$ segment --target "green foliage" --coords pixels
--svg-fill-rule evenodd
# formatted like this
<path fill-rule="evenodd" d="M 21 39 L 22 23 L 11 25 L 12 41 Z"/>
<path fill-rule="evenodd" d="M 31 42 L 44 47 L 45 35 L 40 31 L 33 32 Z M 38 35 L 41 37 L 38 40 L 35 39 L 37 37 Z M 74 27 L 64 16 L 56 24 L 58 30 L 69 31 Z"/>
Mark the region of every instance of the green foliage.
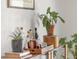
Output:
<path fill-rule="evenodd" d="M 59 42 L 61 46 L 62 44 L 64 46 L 66 43 L 66 37 L 62 37 L 64 38 L 60 38 Z"/>
<path fill-rule="evenodd" d="M 48 7 L 47 12 L 46 14 L 50 13 L 50 7 Z"/>
<path fill-rule="evenodd" d="M 71 49 L 74 43 L 73 41 L 72 43 L 71 39 L 68 43 L 67 41 L 68 47 L 70 49 Z"/>
<path fill-rule="evenodd" d="M 17 40 L 22 39 L 21 32 L 22 29 L 17 28 L 15 32 L 11 33 L 13 34 L 9 36 L 14 40 Z"/>
<path fill-rule="evenodd" d="M 42 14 L 38 16 L 42 19 L 43 26 L 46 27 L 47 31 L 50 25 L 54 25 L 54 23 L 57 23 L 58 17 L 60 19 L 62 23 L 66 23 L 65 22 L 61 16 L 59 16 L 59 13 L 55 11 L 51 11 L 50 9 L 52 8 L 48 7 L 47 10 L 46 14 Z"/>
<path fill-rule="evenodd" d="M 65 22 L 62 17 L 58 16 L 59 20 L 60 19 L 64 24 Z"/>
<path fill-rule="evenodd" d="M 73 38 L 69 41 L 67 41 L 66 37 L 62 38 L 60 38 L 59 44 L 63 46 L 65 46 L 65 44 L 68 44 L 68 49 L 70 53 L 71 51 L 72 55 L 73 53 L 74 59 L 77 59 L 77 33 L 74 34 L 70 37 Z M 74 48 L 73 46 L 74 44 Z"/>
<path fill-rule="evenodd" d="M 75 34 L 71 36 L 73 40 L 73 42 L 75 42 L 76 44 L 77 40 L 77 34 L 75 32 Z"/>
<path fill-rule="evenodd" d="M 67 47 L 72 48 L 72 44 L 76 44 L 77 42 L 77 34 L 76 33 L 71 36 L 72 40 L 68 41 L 67 41 L 66 37 L 60 38 L 59 43 L 61 45 L 69 44 L 67 45 L 69 46 Z"/>

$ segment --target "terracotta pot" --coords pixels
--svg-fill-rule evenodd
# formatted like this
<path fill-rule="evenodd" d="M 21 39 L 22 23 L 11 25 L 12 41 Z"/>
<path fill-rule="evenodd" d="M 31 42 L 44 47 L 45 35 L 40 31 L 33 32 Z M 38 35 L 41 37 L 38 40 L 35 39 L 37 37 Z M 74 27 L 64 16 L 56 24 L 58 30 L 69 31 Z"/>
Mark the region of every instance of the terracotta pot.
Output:
<path fill-rule="evenodd" d="M 50 26 L 47 33 L 49 33 L 46 35 L 50 36 L 54 35 L 54 28 L 55 26 L 54 25 L 50 25 Z"/>
<path fill-rule="evenodd" d="M 55 36 L 43 36 L 44 42 L 46 42 L 48 46 L 50 45 L 54 45 L 55 48 L 59 46 L 59 41 L 57 37 Z"/>

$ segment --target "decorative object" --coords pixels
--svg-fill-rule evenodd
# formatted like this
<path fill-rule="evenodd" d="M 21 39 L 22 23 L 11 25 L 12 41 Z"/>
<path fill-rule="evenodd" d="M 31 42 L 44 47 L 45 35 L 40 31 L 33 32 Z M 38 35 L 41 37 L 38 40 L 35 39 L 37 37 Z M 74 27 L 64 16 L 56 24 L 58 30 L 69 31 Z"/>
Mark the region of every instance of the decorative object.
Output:
<path fill-rule="evenodd" d="M 42 19 L 43 26 L 46 27 L 47 32 L 49 36 L 52 35 L 54 35 L 54 28 L 56 22 L 57 24 L 58 18 L 64 23 L 65 23 L 65 22 L 61 16 L 59 16 L 59 13 L 55 11 L 51 11 L 50 9 L 52 8 L 48 7 L 47 10 L 46 14 L 43 14 L 39 15 L 40 19 Z"/>
<path fill-rule="evenodd" d="M 28 44 L 28 48 L 34 49 L 35 47 L 36 49 L 36 41 L 37 40 L 33 39 L 29 41 Z"/>
<path fill-rule="evenodd" d="M 34 10 L 35 8 L 35 0 L 7 0 L 7 3 L 8 7 L 15 8 L 28 9 Z"/>
<path fill-rule="evenodd" d="M 30 50 L 30 53 L 34 55 L 39 54 L 41 54 L 41 45 L 40 44 L 38 45 L 35 39 L 33 39 L 29 41 L 28 44 L 28 50 Z M 26 48 L 25 50 L 27 50 Z"/>
<path fill-rule="evenodd" d="M 28 40 L 30 40 L 34 38 L 34 34 L 32 30 L 33 29 L 29 29 L 29 31 L 27 31 L 27 36 Z"/>
<path fill-rule="evenodd" d="M 35 39 L 38 39 L 37 28 L 35 28 Z"/>
<path fill-rule="evenodd" d="M 69 52 L 73 55 L 74 59 L 77 59 L 77 34 L 76 33 L 71 36 L 73 38 L 69 41 L 67 41 L 66 37 L 60 39 L 59 44 L 63 46 L 64 48 L 65 46 L 66 44 L 67 46 L 67 48 L 65 48 L 69 51 L 65 53 L 69 54 L 67 53 Z M 66 57 L 70 58 L 67 56 L 66 56 Z"/>
<path fill-rule="evenodd" d="M 21 35 L 21 30 L 23 30 L 23 28 L 19 28 L 17 27 L 16 31 L 12 33 L 13 34 L 9 36 L 12 38 L 12 48 L 13 52 L 22 52 L 22 39 L 23 39 Z"/>
<path fill-rule="evenodd" d="M 41 54 L 41 45 L 37 43 L 36 39 L 38 39 L 37 30 L 37 28 L 35 28 L 35 34 L 32 30 L 31 28 L 27 33 L 27 36 L 29 40 L 28 39 L 27 45 L 28 43 L 28 49 L 25 48 L 25 50 L 30 50 L 30 53 L 34 55 L 39 54 Z"/>
<path fill-rule="evenodd" d="M 27 35 L 28 41 L 27 39 L 28 43 L 27 41 L 28 47 L 29 48 L 36 48 L 36 39 L 34 35 L 35 33 L 34 34 L 31 28 L 28 32 L 27 30 Z"/>
<path fill-rule="evenodd" d="M 29 29 L 27 32 L 27 38 L 25 43 L 24 50 L 28 48 L 29 48 L 29 44 L 30 42 L 33 38 L 33 34 L 32 29 Z"/>

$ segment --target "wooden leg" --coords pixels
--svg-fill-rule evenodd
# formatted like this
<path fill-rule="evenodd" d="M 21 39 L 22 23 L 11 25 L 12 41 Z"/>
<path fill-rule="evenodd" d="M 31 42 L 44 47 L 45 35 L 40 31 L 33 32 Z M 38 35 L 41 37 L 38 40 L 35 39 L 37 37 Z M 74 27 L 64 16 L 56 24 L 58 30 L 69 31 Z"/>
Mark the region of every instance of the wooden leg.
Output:
<path fill-rule="evenodd" d="M 68 45 L 66 43 L 65 48 L 65 59 L 69 58 L 68 57 L 67 55 L 68 53 L 67 54 L 68 49 Z"/>
<path fill-rule="evenodd" d="M 47 59 L 53 59 L 53 52 L 51 51 L 52 52 L 48 52 L 47 55 Z"/>

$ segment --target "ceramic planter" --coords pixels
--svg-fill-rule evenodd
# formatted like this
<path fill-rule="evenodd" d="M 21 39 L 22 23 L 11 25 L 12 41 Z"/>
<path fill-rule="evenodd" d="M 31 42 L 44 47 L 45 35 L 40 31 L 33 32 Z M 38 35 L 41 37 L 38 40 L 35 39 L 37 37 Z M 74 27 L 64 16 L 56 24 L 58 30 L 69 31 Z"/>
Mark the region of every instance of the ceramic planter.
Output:
<path fill-rule="evenodd" d="M 12 51 L 15 52 L 22 52 L 22 39 L 18 39 L 20 40 L 12 40 Z"/>

